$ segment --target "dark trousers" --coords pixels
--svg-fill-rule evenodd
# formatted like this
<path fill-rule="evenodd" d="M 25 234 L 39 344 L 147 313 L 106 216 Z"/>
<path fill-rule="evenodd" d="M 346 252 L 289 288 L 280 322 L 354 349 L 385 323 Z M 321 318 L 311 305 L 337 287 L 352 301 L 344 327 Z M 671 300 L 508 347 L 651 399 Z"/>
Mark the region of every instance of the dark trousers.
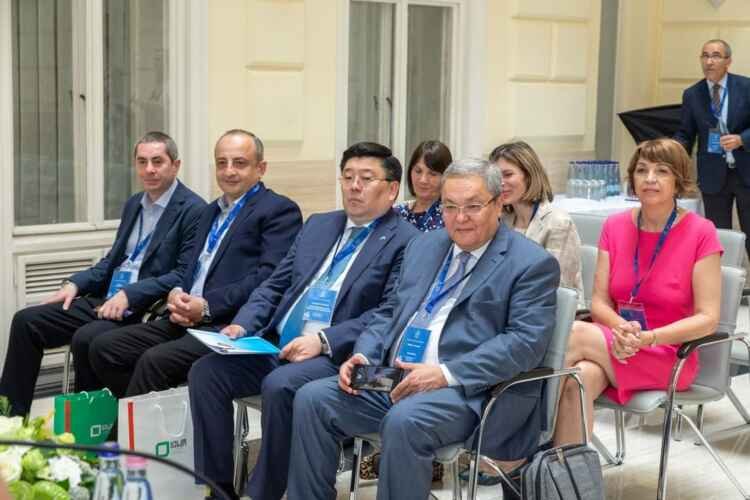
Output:
<path fill-rule="evenodd" d="M 0 385 L 0 394 L 7 396 L 12 406 L 12 415 L 26 415 L 30 409 L 34 391 L 42 360 L 44 349 L 60 347 L 70 343 L 74 361 L 76 391 L 91 390 L 102 387 L 102 383 L 98 379 L 88 363 L 90 346 L 93 340 L 108 331 L 121 327 L 124 323 L 98 319 L 94 309 L 105 301 L 101 298 L 79 297 L 73 301 L 69 309 L 64 311 L 61 303 L 30 306 L 15 313 L 11 324 L 9 344 Z"/>
<path fill-rule="evenodd" d="M 298 363 L 287 363 L 279 366 L 278 358 L 269 356 L 224 356 L 212 354 L 195 363 L 189 375 L 189 387 L 195 439 L 195 469 L 220 483 L 231 483 L 233 476 L 233 413 L 232 400 L 261 393 L 263 406 L 261 415 L 262 439 L 258 460 L 247 486 L 247 492 L 253 500 L 279 500 L 286 490 L 291 444 L 293 400 L 298 389 L 310 381 L 335 375 L 339 367 L 324 355 Z"/>
<path fill-rule="evenodd" d="M 748 237 L 745 242 L 746 252 L 750 257 L 750 188 L 745 186 L 735 169 L 729 169 L 724 187 L 719 193 L 713 194 L 702 193 L 705 214 L 706 218 L 712 221 L 718 229 L 732 229 L 732 210 L 736 199 L 737 209 L 741 229 Z"/>
<path fill-rule="evenodd" d="M 92 342 L 89 351 L 89 361 L 98 378 L 119 398 L 164 390 L 184 384 L 187 380 L 187 375 L 193 362 L 212 351 L 186 332 L 185 328 L 175 324 L 166 319 L 159 319 L 154 321 L 119 328 L 98 337 Z"/>

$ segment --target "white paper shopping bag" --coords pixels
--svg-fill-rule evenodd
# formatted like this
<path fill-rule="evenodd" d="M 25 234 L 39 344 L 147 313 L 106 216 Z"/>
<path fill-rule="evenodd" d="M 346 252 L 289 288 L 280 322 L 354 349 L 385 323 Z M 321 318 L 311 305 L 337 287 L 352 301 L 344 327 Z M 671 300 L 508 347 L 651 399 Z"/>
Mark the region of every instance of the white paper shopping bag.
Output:
<path fill-rule="evenodd" d="M 121 448 L 146 452 L 175 461 L 191 469 L 194 469 L 194 451 L 193 431 L 187 387 L 177 388 L 119 400 L 118 415 L 118 442 Z M 203 499 L 206 488 L 195 484 L 194 479 L 183 472 L 158 462 L 151 461 L 148 466 L 148 476 L 154 492 L 154 498 L 169 500 L 182 500 Z"/>

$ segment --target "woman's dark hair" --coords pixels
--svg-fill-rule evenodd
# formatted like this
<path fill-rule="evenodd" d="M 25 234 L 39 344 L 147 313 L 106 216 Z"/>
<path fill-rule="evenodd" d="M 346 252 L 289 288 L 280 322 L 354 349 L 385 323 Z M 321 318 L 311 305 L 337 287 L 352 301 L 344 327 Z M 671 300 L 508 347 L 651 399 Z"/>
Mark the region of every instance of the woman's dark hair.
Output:
<path fill-rule="evenodd" d="M 442 175 L 447 167 L 452 163 L 452 155 L 449 149 L 444 143 L 434 140 L 428 140 L 421 143 L 415 148 L 408 165 L 406 178 L 409 191 L 414 196 L 414 190 L 411 175 L 414 166 L 422 159 L 424 163 L 429 169 Z"/>

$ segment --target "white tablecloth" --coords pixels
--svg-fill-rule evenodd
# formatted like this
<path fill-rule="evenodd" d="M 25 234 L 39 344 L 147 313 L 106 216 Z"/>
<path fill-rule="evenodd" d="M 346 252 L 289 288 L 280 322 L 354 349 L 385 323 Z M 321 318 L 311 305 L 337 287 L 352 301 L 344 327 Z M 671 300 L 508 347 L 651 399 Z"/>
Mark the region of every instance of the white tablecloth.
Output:
<path fill-rule="evenodd" d="M 637 200 L 623 196 L 609 197 L 604 200 L 599 201 L 580 198 L 569 198 L 564 194 L 555 194 L 552 205 L 562 209 L 570 213 L 591 213 L 601 215 L 607 215 L 625 210 L 629 208 L 636 207 L 640 204 Z M 678 205 L 682 208 L 696 212 L 702 215 L 703 211 L 701 200 L 698 198 L 686 198 L 684 199 L 678 199 Z"/>

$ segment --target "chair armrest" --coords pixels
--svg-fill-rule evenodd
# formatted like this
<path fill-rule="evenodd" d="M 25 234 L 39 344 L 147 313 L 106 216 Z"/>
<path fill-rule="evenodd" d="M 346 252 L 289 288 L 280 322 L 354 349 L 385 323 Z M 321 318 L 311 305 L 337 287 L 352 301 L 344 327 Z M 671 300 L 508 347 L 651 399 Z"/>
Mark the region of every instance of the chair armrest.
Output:
<path fill-rule="evenodd" d="M 166 299 L 159 299 L 150 306 L 144 313 L 141 320 L 143 323 L 156 319 L 164 314 L 167 310 L 167 303 Z"/>
<path fill-rule="evenodd" d="M 736 333 L 731 335 L 723 332 L 719 332 L 697 339 L 683 343 L 678 350 L 677 355 L 678 359 L 683 359 L 687 357 L 696 349 L 701 347 L 718 343 L 743 339 L 747 335 L 744 333 Z"/>
<path fill-rule="evenodd" d="M 575 319 L 578 321 L 582 321 L 586 322 L 593 323 L 593 318 L 590 309 L 578 309 L 575 315 Z"/>

